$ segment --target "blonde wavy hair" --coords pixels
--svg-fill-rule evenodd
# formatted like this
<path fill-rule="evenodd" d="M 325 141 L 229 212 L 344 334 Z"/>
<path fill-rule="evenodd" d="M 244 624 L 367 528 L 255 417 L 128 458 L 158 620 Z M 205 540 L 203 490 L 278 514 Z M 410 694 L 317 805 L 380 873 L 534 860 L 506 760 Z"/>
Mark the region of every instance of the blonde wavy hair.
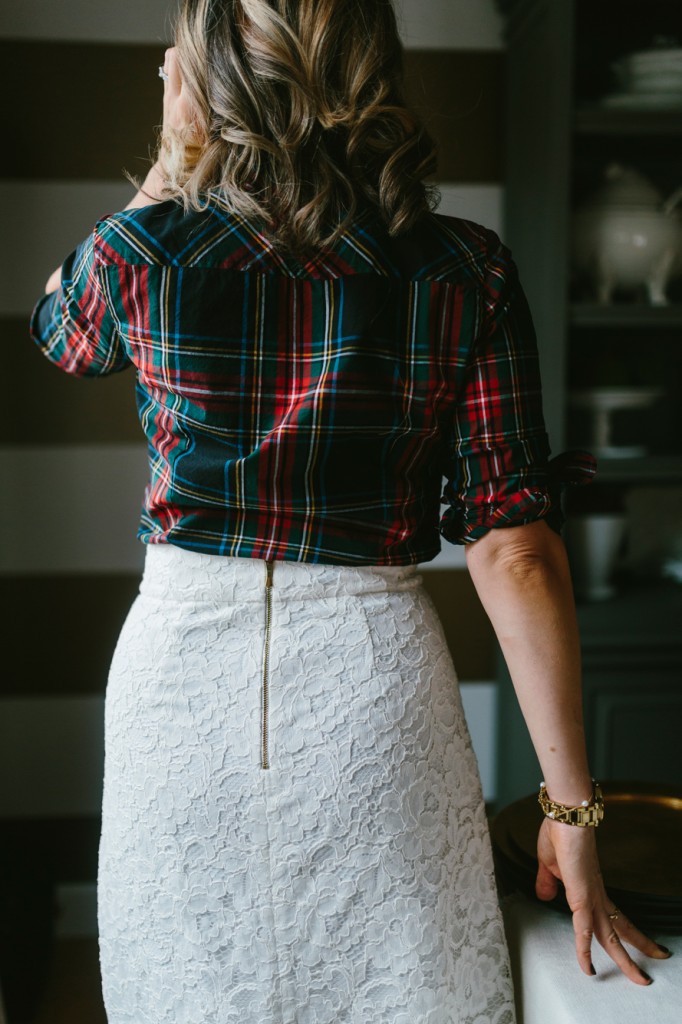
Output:
<path fill-rule="evenodd" d="M 368 205 L 378 212 L 393 237 L 409 229 L 421 215 L 434 207 L 438 193 L 423 180 L 436 169 L 436 151 L 428 132 L 405 103 L 402 89 L 402 50 L 391 0 L 183 0 L 176 28 L 177 59 L 195 114 L 190 129 L 165 132 L 158 151 L 167 177 L 167 195 L 182 201 L 187 209 L 202 209 L 212 202 L 229 211 L 264 223 L 275 243 L 298 253 L 328 248 L 337 241 L 360 210 Z"/>

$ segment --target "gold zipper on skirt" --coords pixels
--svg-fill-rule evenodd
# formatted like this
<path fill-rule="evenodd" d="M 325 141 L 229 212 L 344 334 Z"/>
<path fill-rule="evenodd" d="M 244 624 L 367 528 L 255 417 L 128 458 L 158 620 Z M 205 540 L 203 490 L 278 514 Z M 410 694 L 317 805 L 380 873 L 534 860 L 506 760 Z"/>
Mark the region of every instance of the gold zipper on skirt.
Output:
<path fill-rule="evenodd" d="M 261 768 L 266 769 L 270 768 L 269 753 L 268 716 L 269 712 L 269 657 L 271 622 L 273 573 L 274 560 L 265 560 L 266 575 L 265 592 L 266 599 L 265 618 L 265 637 L 263 657 L 262 693 L 261 708 L 262 714 L 261 723 Z"/>

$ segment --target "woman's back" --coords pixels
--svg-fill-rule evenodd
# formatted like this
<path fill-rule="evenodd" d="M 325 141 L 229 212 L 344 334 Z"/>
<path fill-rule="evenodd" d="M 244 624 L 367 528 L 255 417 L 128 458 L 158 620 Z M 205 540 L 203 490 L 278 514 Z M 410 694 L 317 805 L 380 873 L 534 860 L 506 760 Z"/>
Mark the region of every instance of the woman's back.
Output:
<path fill-rule="evenodd" d="M 202 552 L 336 563 L 397 564 L 428 561 L 438 553 L 442 478 L 453 480 L 452 503 L 440 526 L 457 541 L 457 488 L 473 503 L 482 463 L 470 442 L 487 419 L 487 441 L 508 447 L 516 438 L 533 447 L 526 459 L 541 464 L 547 453 L 540 405 L 532 326 L 520 295 L 502 330 L 498 321 L 517 285 L 511 256 L 493 232 L 467 221 L 424 214 L 410 230 L 393 239 L 374 212 L 360 213 L 335 245 L 315 258 L 297 258 L 274 247 L 271 238 L 246 219 L 214 206 L 188 211 L 172 201 L 106 217 L 72 258 L 63 301 L 69 314 L 58 313 L 54 297 L 47 296 L 34 315 L 33 330 L 48 358 L 77 375 L 105 374 L 136 366 L 138 412 L 149 446 L 151 474 L 137 537 L 147 543 L 168 541 Z M 501 393 L 525 411 L 513 421 L 497 397 Z M 486 364 L 483 390 L 477 367 Z"/>

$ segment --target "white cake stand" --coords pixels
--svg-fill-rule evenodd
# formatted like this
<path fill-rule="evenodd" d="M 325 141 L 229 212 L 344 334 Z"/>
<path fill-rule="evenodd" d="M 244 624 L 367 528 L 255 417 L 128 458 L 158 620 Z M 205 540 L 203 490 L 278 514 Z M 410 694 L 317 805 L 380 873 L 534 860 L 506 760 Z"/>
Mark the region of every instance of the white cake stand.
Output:
<path fill-rule="evenodd" d="M 652 405 L 663 393 L 661 389 L 640 387 L 636 388 L 605 387 L 571 392 L 569 396 L 569 404 L 577 408 L 587 409 L 593 413 L 593 436 L 588 445 L 596 456 L 606 458 L 627 458 L 640 457 L 647 454 L 647 447 L 639 445 L 634 446 L 616 445 L 611 442 L 611 413 L 617 410 L 644 408 Z"/>

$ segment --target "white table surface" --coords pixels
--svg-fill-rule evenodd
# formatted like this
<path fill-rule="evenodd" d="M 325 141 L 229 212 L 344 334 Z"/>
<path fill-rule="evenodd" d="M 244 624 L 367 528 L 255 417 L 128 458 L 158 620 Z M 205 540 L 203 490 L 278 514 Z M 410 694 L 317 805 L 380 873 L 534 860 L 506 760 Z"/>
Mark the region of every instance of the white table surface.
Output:
<path fill-rule="evenodd" d="M 593 962 L 597 972 L 597 977 L 584 976 L 577 963 L 571 917 L 515 894 L 502 902 L 513 972 L 517 1006 L 517 1024 L 659 1024 L 682 1024 L 682 934 L 650 933 L 653 938 L 672 951 L 673 955 L 669 960 L 653 960 L 626 946 L 631 956 L 654 980 L 651 986 L 638 986 L 628 980 L 616 967 L 597 941 L 593 939 Z"/>

